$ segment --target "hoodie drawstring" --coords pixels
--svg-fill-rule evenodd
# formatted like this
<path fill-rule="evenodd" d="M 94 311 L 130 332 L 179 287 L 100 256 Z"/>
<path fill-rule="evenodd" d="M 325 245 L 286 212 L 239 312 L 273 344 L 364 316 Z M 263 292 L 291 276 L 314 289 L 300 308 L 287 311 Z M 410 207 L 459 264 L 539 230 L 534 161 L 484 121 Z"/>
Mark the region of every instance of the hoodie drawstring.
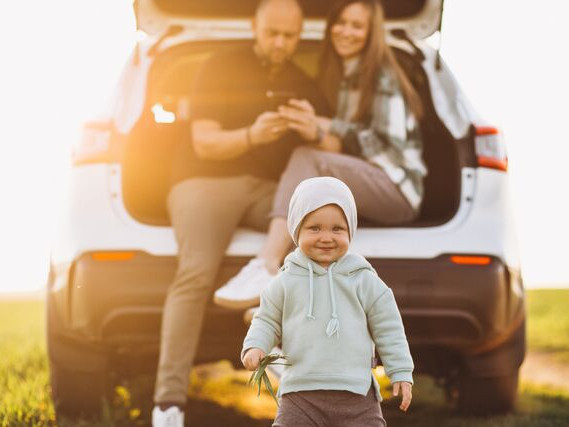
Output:
<path fill-rule="evenodd" d="M 334 334 L 339 339 L 339 322 L 337 314 L 332 270 L 335 263 L 329 266 L 327 272 L 330 295 L 332 310 L 331 318 L 327 326 L 326 331 L 327 336 L 331 338 Z M 310 262 L 307 265 L 309 273 L 309 305 L 308 312 L 306 317 L 310 320 L 314 320 L 315 318 L 313 314 L 314 296 L 314 275 L 313 268 Z"/>
<path fill-rule="evenodd" d="M 328 279 L 330 294 L 332 309 L 332 313 L 331 318 L 327 326 L 326 331 L 328 337 L 332 337 L 334 334 L 339 339 L 339 321 L 337 316 L 335 295 L 334 290 L 332 275 L 332 270 L 334 263 L 328 267 Z"/>
<path fill-rule="evenodd" d="M 309 307 L 307 315 L 308 320 L 314 320 L 315 318 L 313 315 L 313 292 L 314 294 L 313 287 L 313 270 L 312 266 L 309 262 L 308 264 L 309 276 Z"/>

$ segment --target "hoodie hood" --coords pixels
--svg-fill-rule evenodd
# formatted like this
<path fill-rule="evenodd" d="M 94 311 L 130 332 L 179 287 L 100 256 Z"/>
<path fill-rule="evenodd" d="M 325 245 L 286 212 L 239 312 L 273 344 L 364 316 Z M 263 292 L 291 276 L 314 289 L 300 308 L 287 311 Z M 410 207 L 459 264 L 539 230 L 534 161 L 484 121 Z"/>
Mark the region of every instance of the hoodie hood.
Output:
<path fill-rule="evenodd" d="M 314 320 L 313 310 L 314 306 L 314 275 L 319 276 L 327 275 L 332 310 L 326 330 L 327 337 L 339 336 L 339 329 L 340 321 L 338 317 L 336 304 L 334 276 L 341 275 L 350 275 L 361 270 L 366 270 L 374 271 L 372 265 L 360 255 L 349 252 L 332 264 L 326 269 L 306 256 L 298 247 L 297 249 L 285 258 L 283 269 L 294 275 L 306 276 L 308 281 L 309 289 L 309 296 L 308 307 L 306 316 L 308 320 Z"/>

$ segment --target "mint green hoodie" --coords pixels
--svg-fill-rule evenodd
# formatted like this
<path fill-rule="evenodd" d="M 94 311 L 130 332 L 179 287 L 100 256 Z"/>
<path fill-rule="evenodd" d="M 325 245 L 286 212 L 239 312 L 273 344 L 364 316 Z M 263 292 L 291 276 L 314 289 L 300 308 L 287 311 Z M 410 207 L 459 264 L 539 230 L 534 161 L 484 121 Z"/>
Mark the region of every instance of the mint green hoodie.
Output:
<path fill-rule="evenodd" d="M 379 387 L 371 372 L 375 344 L 380 355 L 387 375 L 392 382 L 404 381 L 412 383 L 413 364 L 400 315 L 391 289 L 379 278 L 371 265 L 360 255 L 349 252 L 326 269 L 313 261 L 298 248 L 287 256 L 283 267 L 278 275 L 262 293 L 260 308 L 254 318 L 244 341 L 242 357 L 249 348 L 259 348 L 268 354 L 279 342 L 291 366 L 286 366 L 279 385 L 279 395 L 297 391 L 318 390 L 345 390 L 366 396 L 372 382 L 380 401 Z"/>

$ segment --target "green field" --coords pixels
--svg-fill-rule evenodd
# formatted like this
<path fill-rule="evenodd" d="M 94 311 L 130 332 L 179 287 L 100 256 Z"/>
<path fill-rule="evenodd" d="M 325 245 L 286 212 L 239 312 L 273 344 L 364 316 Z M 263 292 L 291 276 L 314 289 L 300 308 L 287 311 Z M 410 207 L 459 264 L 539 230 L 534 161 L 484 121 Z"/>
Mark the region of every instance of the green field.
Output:
<path fill-rule="evenodd" d="M 561 363 L 569 363 L 569 290 L 564 289 L 562 290 L 533 290 L 527 292 L 527 297 L 529 320 L 527 327 L 529 350 L 551 353 L 553 357 Z"/>
<path fill-rule="evenodd" d="M 42 301 L 0 301 L 0 426 L 56 425 L 54 410 L 49 395 L 49 383 L 44 336 L 44 309 Z M 391 426 L 478 426 L 487 427 L 510 426 L 569 426 L 569 384 L 564 391 L 522 381 L 516 413 L 505 416 L 486 418 L 461 418 L 454 415 L 441 390 L 428 377 L 419 377 L 413 390 L 414 400 L 409 413 L 403 414 L 397 410 L 397 402 L 391 398 L 387 387 L 383 406 L 385 415 Z M 246 387 L 248 372 L 234 371 L 225 361 L 215 365 L 198 369 L 193 374 L 190 395 L 193 399 L 189 406 L 190 420 L 194 414 L 215 414 L 218 425 L 241 425 L 268 426 L 276 407 L 268 395 L 257 398 L 253 390 Z M 548 352 L 557 363 L 569 362 L 569 312 L 567 308 L 569 290 L 528 290 L 528 334 L 530 351 Z M 141 389 L 151 389 L 151 379 L 140 378 L 140 384 L 117 388 L 115 397 L 102 415 L 104 421 L 98 425 L 145 425 L 151 403 L 138 397 Z M 63 420 L 59 425 L 92 425 L 86 422 Z"/>

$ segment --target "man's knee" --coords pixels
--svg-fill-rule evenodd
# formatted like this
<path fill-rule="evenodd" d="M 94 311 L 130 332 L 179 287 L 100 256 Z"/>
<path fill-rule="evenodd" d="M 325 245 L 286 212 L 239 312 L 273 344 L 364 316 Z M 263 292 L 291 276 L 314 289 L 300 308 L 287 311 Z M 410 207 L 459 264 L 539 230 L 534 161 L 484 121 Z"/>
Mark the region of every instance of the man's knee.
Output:
<path fill-rule="evenodd" d="M 227 179 L 201 178 L 190 178 L 179 182 L 170 189 L 167 198 L 167 205 L 170 215 L 180 212 L 188 214 L 204 212 L 212 202 L 211 209 L 219 208 L 215 202 L 220 199 L 208 197 L 214 194 L 219 194 L 223 189 L 231 186 L 231 180 Z"/>

